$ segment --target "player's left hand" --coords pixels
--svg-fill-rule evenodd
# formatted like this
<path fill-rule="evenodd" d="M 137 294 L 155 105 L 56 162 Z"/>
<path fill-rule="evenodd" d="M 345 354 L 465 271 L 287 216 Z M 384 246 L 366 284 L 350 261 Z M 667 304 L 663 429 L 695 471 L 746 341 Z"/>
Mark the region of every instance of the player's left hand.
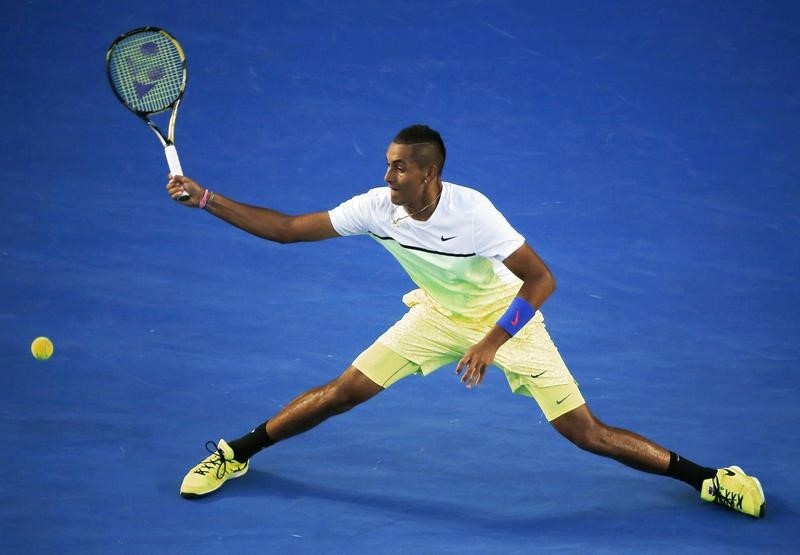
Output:
<path fill-rule="evenodd" d="M 484 339 L 466 351 L 464 355 L 459 361 L 456 368 L 456 374 L 461 376 L 460 381 L 465 384 L 468 389 L 478 385 L 482 382 L 488 367 L 492 364 L 498 348 Z"/>

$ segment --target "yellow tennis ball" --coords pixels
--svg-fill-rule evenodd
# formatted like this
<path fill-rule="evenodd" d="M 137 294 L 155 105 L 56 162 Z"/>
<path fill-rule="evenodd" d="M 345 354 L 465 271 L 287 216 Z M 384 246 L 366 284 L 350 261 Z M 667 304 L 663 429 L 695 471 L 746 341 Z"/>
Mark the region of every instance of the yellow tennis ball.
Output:
<path fill-rule="evenodd" d="M 46 360 L 50 358 L 54 351 L 54 346 L 50 339 L 46 337 L 38 337 L 31 343 L 31 351 L 34 357 L 38 360 Z"/>

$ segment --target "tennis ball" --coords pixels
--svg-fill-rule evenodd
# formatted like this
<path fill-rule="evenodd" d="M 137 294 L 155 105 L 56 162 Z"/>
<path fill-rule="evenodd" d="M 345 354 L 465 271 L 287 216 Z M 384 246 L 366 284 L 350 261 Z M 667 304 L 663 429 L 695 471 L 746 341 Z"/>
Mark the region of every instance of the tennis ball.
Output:
<path fill-rule="evenodd" d="M 38 337 L 31 343 L 31 351 L 34 357 L 38 360 L 46 360 L 50 358 L 54 351 L 54 346 L 50 339 L 46 337 Z"/>

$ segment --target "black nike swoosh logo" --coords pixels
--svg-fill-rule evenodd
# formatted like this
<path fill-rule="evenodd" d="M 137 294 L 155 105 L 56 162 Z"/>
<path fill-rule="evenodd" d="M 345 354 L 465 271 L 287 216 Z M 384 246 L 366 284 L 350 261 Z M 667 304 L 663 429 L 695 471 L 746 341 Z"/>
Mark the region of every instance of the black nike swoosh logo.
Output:
<path fill-rule="evenodd" d="M 441 239 L 441 241 L 448 241 L 455 238 L 457 236 L 445 237 L 442 234 Z"/>
<path fill-rule="evenodd" d="M 559 405 L 561 404 L 568 398 L 572 395 L 572 393 L 568 394 L 568 395 L 561 399 L 556 401 L 556 404 Z"/>
<path fill-rule="evenodd" d="M 533 378 L 537 378 L 541 376 L 547 372 L 546 369 L 545 371 L 541 372 L 538 374 L 530 374 L 530 377 Z"/>

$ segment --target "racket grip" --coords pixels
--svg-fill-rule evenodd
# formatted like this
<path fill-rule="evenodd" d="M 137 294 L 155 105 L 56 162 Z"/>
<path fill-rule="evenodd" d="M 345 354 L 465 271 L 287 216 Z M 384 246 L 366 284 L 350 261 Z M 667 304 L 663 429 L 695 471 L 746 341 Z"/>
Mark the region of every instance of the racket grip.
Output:
<path fill-rule="evenodd" d="M 171 144 L 164 147 L 165 154 L 171 174 L 174 175 L 183 175 L 183 173 L 177 151 L 175 145 Z"/>
<path fill-rule="evenodd" d="M 165 154 L 170 171 L 173 176 L 178 175 L 182 176 L 183 173 L 176 148 L 174 144 L 169 144 L 164 147 Z M 190 195 L 184 190 L 178 197 L 178 200 L 183 202 L 189 199 Z"/>

